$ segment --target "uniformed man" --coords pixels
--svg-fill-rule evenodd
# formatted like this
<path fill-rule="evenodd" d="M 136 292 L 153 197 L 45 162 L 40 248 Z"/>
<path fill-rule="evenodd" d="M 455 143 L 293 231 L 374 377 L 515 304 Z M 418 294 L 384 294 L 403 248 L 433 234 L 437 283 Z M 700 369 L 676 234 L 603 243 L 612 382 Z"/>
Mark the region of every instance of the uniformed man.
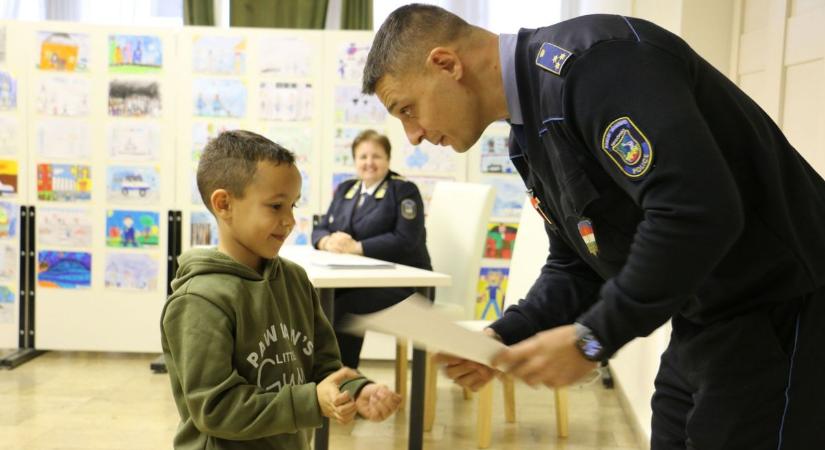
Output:
<path fill-rule="evenodd" d="M 426 246 L 426 232 L 424 226 L 423 202 L 417 186 L 389 169 L 391 148 L 389 139 L 373 130 L 364 130 L 353 140 L 352 154 L 356 169 L 357 177 L 343 182 L 338 187 L 327 212 L 314 227 L 312 234 L 313 247 L 333 252 L 357 254 L 405 265 L 431 270 L 430 258 Z M 359 288 L 355 289 L 336 289 L 335 294 L 335 323 L 340 323 L 339 319 L 348 314 L 363 314 L 375 312 L 390 306 L 406 298 L 415 291 L 411 288 Z M 341 332 L 337 334 L 343 365 L 357 369 L 364 338 Z"/>
<path fill-rule="evenodd" d="M 392 13 L 377 32 L 364 72 L 363 92 L 376 93 L 392 115 L 400 119 L 411 142 L 426 140 L 465 152 L 492 121 L 506 119 L 512 124 L 510 157 L 524 180 L 536 210 L 545 218 L 551 254 L 527 297 L 485 331 L 511 346 L 494 361 L 531 385 L 563 386 L 575 382 L 634 338 L 645 336 L 672 318 L 671 344 L 662 357 L 653 400 L 652 449 L 730 449 L 825 448 L 825 349 L 825 182 L 787 141 L 776 125 L 758 105 L 676 36 L 649 22 L 615 15 L 583 16 L 545 28 L 521 30 L 517 35 L 495 35 L 435 6 L 407 5 Z M 446 355 L 447 374 L 461 384 L 477 389 L 492 377 L 492 369 Z"/>

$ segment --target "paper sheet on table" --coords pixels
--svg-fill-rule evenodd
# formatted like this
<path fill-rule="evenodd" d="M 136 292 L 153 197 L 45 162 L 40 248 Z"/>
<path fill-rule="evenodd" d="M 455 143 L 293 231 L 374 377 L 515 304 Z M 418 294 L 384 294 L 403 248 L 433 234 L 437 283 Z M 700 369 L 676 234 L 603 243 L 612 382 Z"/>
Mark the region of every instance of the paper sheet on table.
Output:
<path fill-rule="evenodd" d="M 504 344 L 477 331 L 472 331 L 459 325 L 441 313 L 424 297 L 419 294 L 414 294 L 400 303 L 375 313 L 350 317 L 343 327 L 348 333 L 361 334 L 368 330 L 392 335 L 410 340 L 419 346 L 423 346 L 432 351 L 438 351 L 451 354 L 490 366 L 492 359 L 497 353 L 505 348 Z"/>
<path fill-rule="evenodd" d="M 316 252 L 311 257 L 310 262 L 315 265 L 335 269 L 361 269 L 384 268 L 394 268 L 394 263 L 373 259 L 360 257 L 347 254 L 340 254 L 324 252 Z"/>

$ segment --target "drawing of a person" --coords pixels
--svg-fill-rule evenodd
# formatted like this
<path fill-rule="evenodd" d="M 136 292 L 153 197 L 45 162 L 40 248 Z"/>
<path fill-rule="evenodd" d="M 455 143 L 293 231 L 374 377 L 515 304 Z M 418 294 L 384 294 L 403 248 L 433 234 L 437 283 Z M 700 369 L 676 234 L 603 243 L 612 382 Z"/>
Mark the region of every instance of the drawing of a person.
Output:
<path fill-rule="evenodd" d="M 134 228 L 134 219 L 130 216 L 125 216 L 123 220 L 122 247 L 126 247 L 130 246 L 138 247 L 135 236 L 136 232 Z"/>
<path fill-rule="evenodd" d="M 499 270 L 489 270 L 485 277 L 481 277 L 486 281 L 487 297 L 487 302 L 481 315 L 482 319 L 486 318 L 491 306 L 495 315 L 494 318 L 499 318 L 502 314 L 499 304 L 498 294 L 502 286 L 503 278 L 503 273 Z"/>

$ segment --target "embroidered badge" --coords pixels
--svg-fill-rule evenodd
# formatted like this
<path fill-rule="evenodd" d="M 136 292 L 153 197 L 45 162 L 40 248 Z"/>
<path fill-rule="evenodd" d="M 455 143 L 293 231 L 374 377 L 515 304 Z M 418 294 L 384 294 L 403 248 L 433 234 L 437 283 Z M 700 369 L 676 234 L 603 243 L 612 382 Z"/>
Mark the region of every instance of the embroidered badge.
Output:
<path fill-rule="evenodd" d="M 582 238 L 590 253 L 595 256 L 598 256 L 598 248 L 591 220 L 586 218 L 581 218 L 577 226 L 580 234 Z"/>
<path fill-rule="evenodd" d="M 401 213 L 402 217 L 408 220 L 412 220 L 416 218 L 417 214 L 417 207 L 415 201 L 412 199 L 406 199 L 401 202 Z"/>
<path fill-rule="evenodd" d="M 651 167 L 653 159 L 653 147 L 647 138 L 629 117 L 625 116 L 617 119 L 610 123 L 604 131 L 601 146 L 604 152 L 608 155 L 624 174 L 631 178 L 639 178 L 646 174 Z"/>
<path fill-rule="evenodd" d="M 564 65 L 570 58 L 573 53 L 569 51 L 550 43 L 545 42 L 539 51 L 536 60 L 536 65 L 548 71 L 557 75 L 560 75 Z"/>

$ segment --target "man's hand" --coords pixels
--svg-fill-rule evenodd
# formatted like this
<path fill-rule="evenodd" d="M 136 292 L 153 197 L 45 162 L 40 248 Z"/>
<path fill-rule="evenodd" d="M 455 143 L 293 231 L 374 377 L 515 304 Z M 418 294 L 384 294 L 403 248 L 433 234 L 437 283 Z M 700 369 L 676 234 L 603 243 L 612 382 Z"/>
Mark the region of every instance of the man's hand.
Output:
<path fill-rule="evenodd" d="M 473 391 L 478 391 L 501 372 L 479 363 L 455 356 L 442 353 L 437 353 L 434 358 L 434 362 L 440 364 L 445 365 L 445 372 L 448 377 L 458 384 Z M 483 333 L 497 340 L 501 340 L 492 329 L 486 328 Z"/>
<path fill-rule="evenodd" d="M 340 392 L 339 386 L 344 382 L 361 376 L 357 371 L 347 367 L 344 367 L 329 375 L 316 386 L 316 391 L 322 415 L 336 421 L 341 424 L 345 424 L 352 421 L 357 411 L 356 405 L 348 392 Z"/>
<path fill-rule="evenodd" d="M 493 366 L 505 368 L 508 373 L 534 387 L 540 384 L 550 387 L 560 387 L 572 384 L 597 368 L 598 364 L 584 358 L 576 346 L 577 339 L 574 325 L 567 325 L 541 332 L 519 343 L 509 347 L 494 358 Z"/>
<path fill-rule="evenodd" d="M 371 383 L 363 387 L 356 398 L 357 413 L 366 419 L 372 421 L 383 421 L 397 411 L 401 403 L 401 396 L 390 390 L 387 386 Z"/>

